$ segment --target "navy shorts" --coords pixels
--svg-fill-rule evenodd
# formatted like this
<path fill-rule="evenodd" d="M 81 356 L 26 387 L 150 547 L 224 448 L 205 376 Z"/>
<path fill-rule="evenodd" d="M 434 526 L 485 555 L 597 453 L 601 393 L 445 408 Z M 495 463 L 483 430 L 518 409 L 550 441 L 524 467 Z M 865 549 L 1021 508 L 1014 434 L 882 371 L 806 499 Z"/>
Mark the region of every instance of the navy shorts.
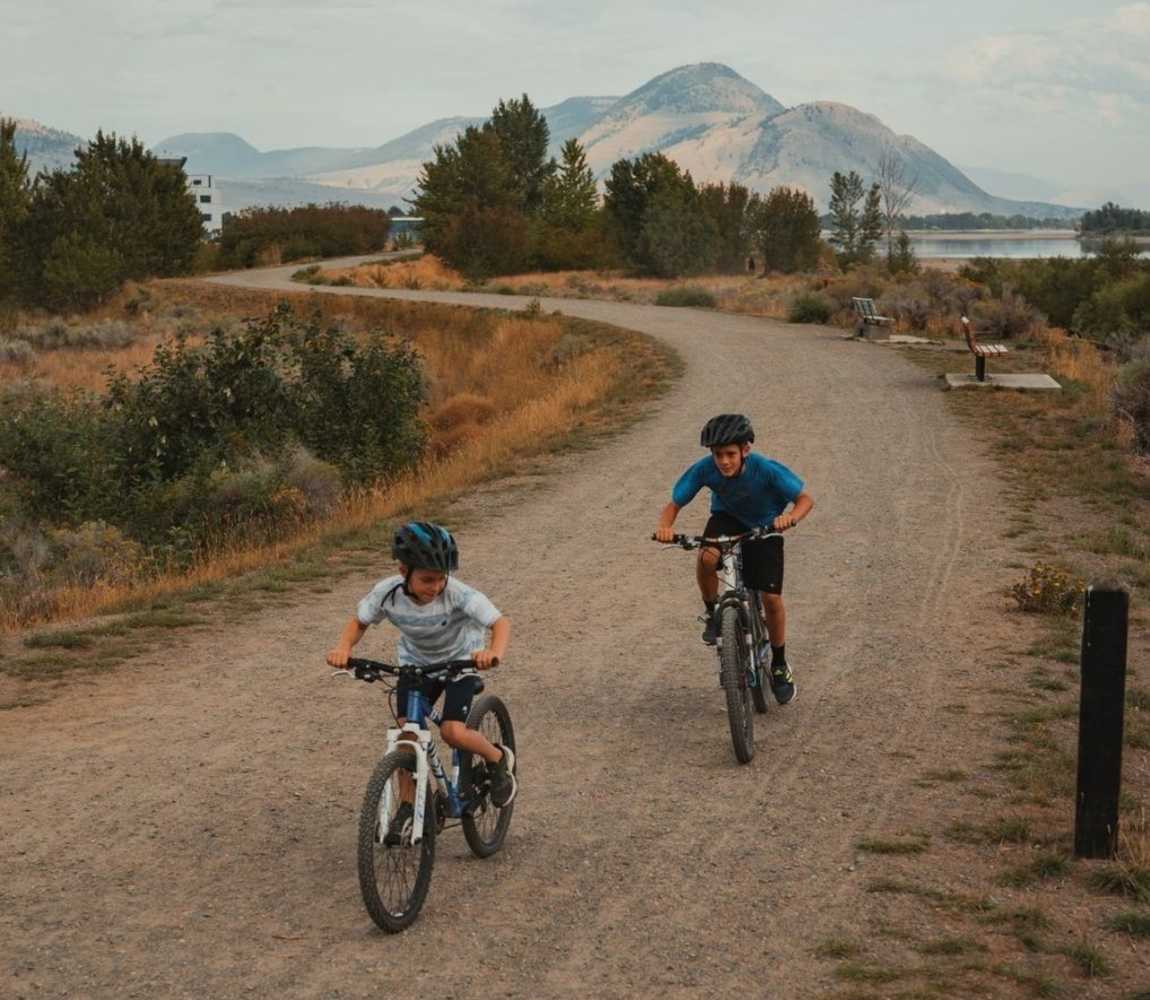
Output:
<path fill-rule="evenodd" d="M 782 594 L 784 566 L 783 538 L 778 536 L 747 542 L 742 545 L 743 577 L 745 584 L 751 589 L 770 594 Z M 752 529 L 732 515 L 720 512 L 711 514 L 703 532 L 705 537 L 716 537 L 726 535 L 736 535 Z"/>
<path fill-rule="evenodd" d="M 446 690 L 442 712 L 442 721 L 454 721 L 465 722 L 474 699 L 484 688 L 483 680 L 476 676 L 465 676 L 450 682 L 440 681 L 424 681 L 422 687 L 424 695 L 429 705 L 433 705 Z M 411 689 L 401 682 L 397 687 L 396 711 L 400 719 L 405 718 L 408 694 Z"/>

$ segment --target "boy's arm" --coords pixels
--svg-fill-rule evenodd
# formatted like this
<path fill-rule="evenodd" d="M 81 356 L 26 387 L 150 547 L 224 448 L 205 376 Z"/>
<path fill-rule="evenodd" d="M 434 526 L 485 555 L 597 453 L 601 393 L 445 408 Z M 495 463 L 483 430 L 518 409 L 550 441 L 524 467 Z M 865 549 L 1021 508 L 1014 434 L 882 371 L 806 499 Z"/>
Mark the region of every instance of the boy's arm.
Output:
<path fill-rule="evenodd" d="M 352 649 L 366 632 L 368 626 L 363 625 L 354 614 L 345 626 L 337 646 L 327 653 L 326 660 L 330 666 L 341 669 L 346 669 L 348 660 Z"/>
<path fill-rule="evenodd" d="M 681 506 L 672 501 L 663 508 L 660 514 L 658 523 L 655 533 L 655 537 L 658 541 L 666 543 L 671 541 L 674 535 L 673 525 Z"/>
<path fill-rule="evenodd" d="M 792 508 L 775 518 L 772 526 L 778 530 L 785 530 L 794 526 L 808 515 L 814 506 L 814 502 L 810 495 L 804 491 L 795 498 Z"/>
<path fill-rule="evenodd" d="M 477 651 L 473 655 L 476 665 L 480 670 L 490 668 L 497 659 L 502 660 L 505 654 L 510 635 L 510 622 L 505 616 L 501 616 L 492 624 L 490 640 L 487 648 Z"/>

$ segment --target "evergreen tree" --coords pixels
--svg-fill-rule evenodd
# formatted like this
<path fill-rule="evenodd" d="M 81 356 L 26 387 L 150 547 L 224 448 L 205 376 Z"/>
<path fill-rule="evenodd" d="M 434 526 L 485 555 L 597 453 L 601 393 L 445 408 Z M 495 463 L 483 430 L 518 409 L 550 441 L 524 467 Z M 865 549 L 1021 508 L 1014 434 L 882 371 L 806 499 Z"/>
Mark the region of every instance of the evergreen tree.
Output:
<path fill-rule="evenodd" d="M 752 215 L 753 238 L 764 263 L 764 270 L 788 273 L 813 270 L 817 264 L 821 244 L 820 235 L 820 219 L 811 196 L 803 191 L 783 186 L 774 188 Z"/>
<path fill-rule="evenodd" d="M 573 138 L 563 144 L 559 169 L 545 180 L 542 214 L 548 224 L 565 230 L 576 231 L 584 230 L 592 224 L 597 213 L 598 197 L 594 175 L 587 162 L 584 150 L 577 140 Z"/>
<path fill-rule="evenodd" d="M 900 230 L 893 249 L 888 258 L 889 268 L 892 274 L 911 273 L 918 271 L 918 264 L 909 235 L 905 230 Z"/>
<path fill-rule="evenodd" d="M 16 276 L 14 242 L 18 228 L 26 218 L 31 199 L 31 192 L 26 153 L 18 156 L 15 145 L 16 121 L 0 117 L 0 302 L 15 297 L 19 288 Z"/>
<path fill-rule="evenodd" d="M 830 241 L 835 248 L 840 264 L 845 267 L 869 261 L 873 256 L 875 247 L 882 234 L 881 191 L 877 183 L 866 189 L 862 178 L 853 170 L 845 175 L 837 171 L 832 175 L 830 210 L 832 230 Z"/>
<path fill-rule="evenodd" d="M 546 119 L 534 106 L 527 95 L 523 94 L 522 99 L 500 100 L 493 112 L 487 127 L 499 137 L 504 155 L 517 191 L 519 203 L 517 207 L 528 214 L 535 214 L 542 205 L 546 180 L 555 170 L 555 162 L 546 158 L 551 134 Z"/>
<path fill-rule="evenodd" d="M 645 210 L 634 262 L 644 271 L 657 276 L 670 278 L 705 272 L 714 268 L 719 246 L 719 231 L 714 221 L 705 211 L 698 193 L 686 174 L 688 183 L 663 187 L 652 196 Z"/>

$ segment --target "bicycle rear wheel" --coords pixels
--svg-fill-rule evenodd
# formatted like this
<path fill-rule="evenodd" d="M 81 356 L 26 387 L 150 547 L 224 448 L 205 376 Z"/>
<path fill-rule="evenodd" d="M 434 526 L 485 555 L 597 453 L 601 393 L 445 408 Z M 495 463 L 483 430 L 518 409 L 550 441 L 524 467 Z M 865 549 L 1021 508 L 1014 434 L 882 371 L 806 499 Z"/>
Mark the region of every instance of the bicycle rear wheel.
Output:
<path fill-rule="evenodd" d="M 460 774 L 465 796 L 475 804 L 462 815 L 461 824 L 465 838 L 472 852 L 480 858 L 489 857 L 500 849 L 507 834 L 514 808 L 514 801 L 502 808 L 493 805 L 488 794 L 489 779 L 487 762 L 478 755 L 466 754 L 461 762 Z M 465 722 L 467 726 L 482 733 L 491 743 L 508 747 L 515 751 L 515 737 L 508 709 L 498 696 L 484 695 L 472 707 Z"/>
<path fill-rule="evenodd" d="M 414 785 L 416 770 L 416 757 L 413 750 L 400 747 L 383 757 L 369 781 L 361 810 L 358 843 L 358 873 L 363 901 L 370 916 L 379 927 L 388 932 L 397 932 L 405 929 L 415 921 L 427 896 L 434 863 L 436 825 L 434 796 L 428 792 L 422 840 L 414 845 L 411 841 L 411 819 L 405 824 L 395 819 L 402 805 L 400 779 L 404 775 Z"/>
<path fill-rule="evenodd" d="M 748 763 L 754 756 L 753 728 L 753 714 L 751 702 L 751 689 L 747 681 L 747 652 L 743 628 L 740 622 L 737 607 L 725 607 L 721 614 L 720 680 L 725 693 L 732 741 L 737 759 L 741 763 Z"/>

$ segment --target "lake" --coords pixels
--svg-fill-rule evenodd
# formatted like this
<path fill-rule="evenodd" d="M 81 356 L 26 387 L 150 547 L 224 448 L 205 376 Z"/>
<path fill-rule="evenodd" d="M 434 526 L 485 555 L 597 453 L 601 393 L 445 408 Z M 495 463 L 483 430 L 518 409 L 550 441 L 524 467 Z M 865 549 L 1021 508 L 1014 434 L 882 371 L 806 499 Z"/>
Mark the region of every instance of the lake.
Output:
<path fill-rule="evenodd" d="M 1059 257 L 1080 258 L 1091 256 L 1077 239 L 1066 236 L 1029 236 L 1023 235 L 1001 236 L 968 233 L 949 236 L 910 234 L 914 253 L 920 258 L 971 258 L 976 257 L 1021 258 Z M 1143 245 L 1141 257 L 1150 257 L 1150 246 Z"/>

